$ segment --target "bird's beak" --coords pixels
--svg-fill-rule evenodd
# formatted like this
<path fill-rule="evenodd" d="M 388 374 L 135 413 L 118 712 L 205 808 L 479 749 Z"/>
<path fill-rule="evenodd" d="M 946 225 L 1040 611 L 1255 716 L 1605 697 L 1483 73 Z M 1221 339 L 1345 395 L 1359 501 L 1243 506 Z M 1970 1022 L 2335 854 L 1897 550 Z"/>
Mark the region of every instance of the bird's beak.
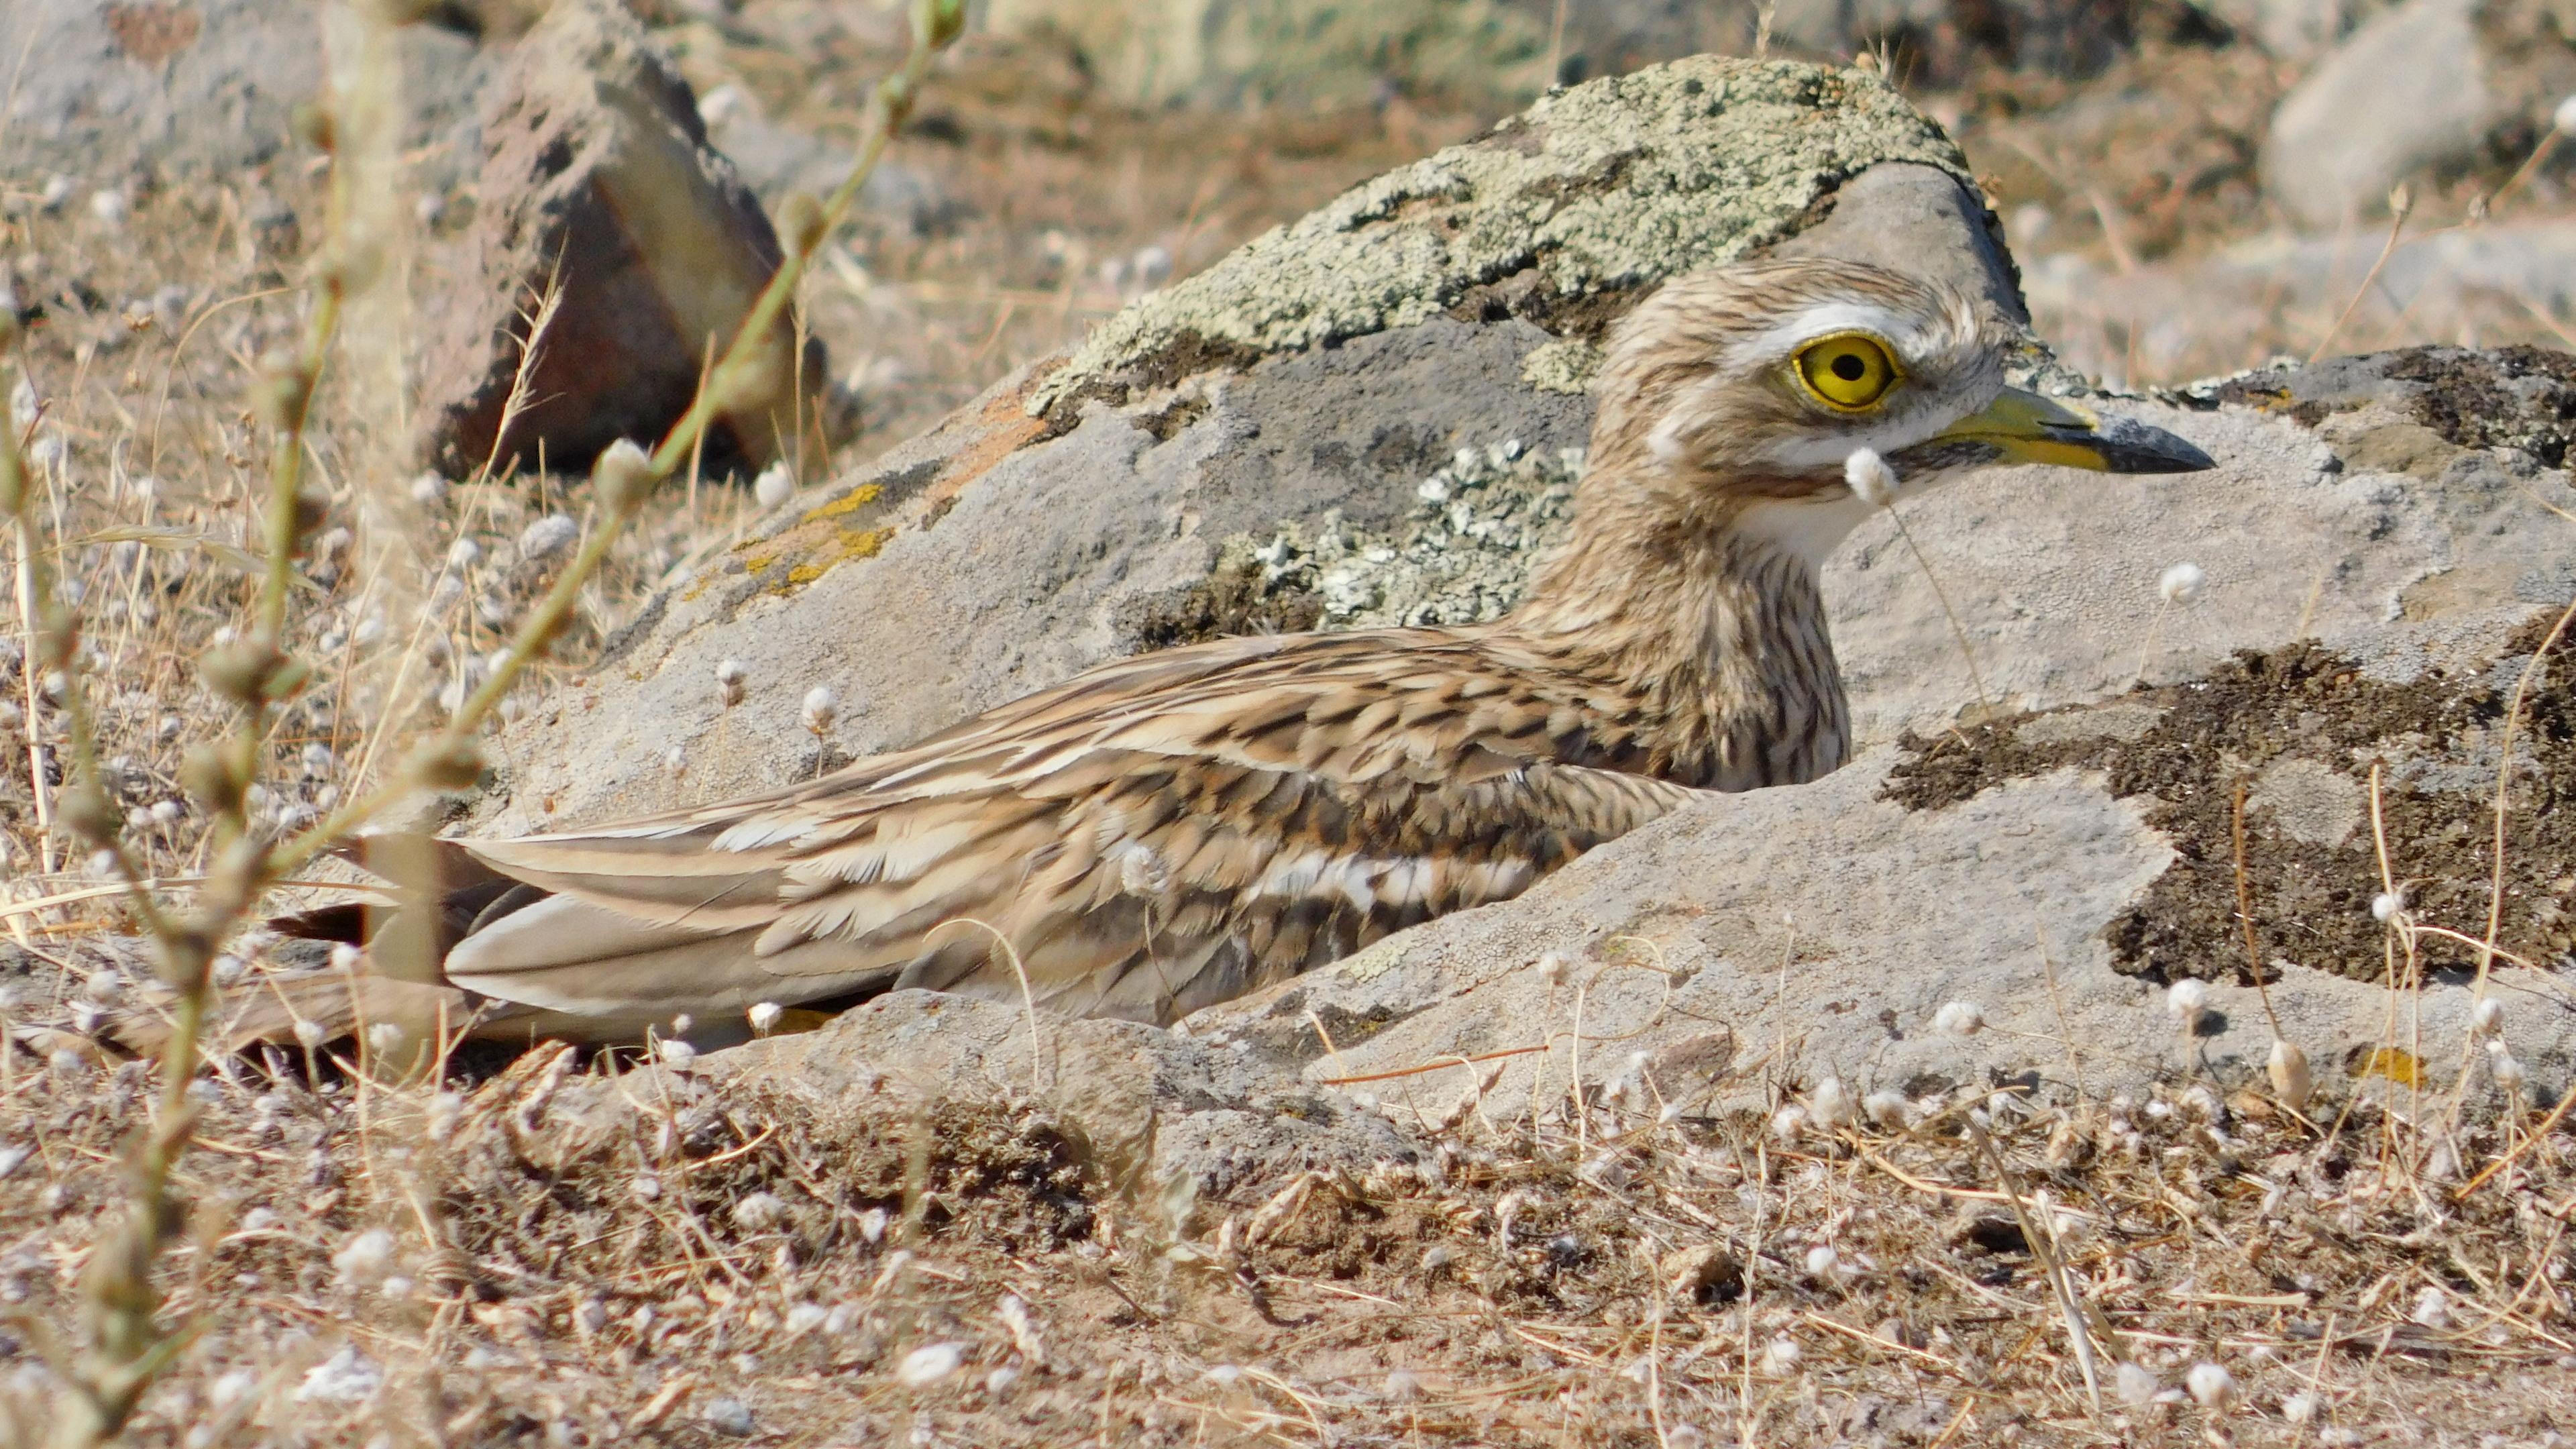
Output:
<path fill-rule="evenodd" d="M 2007 462 L 2043 464 L 2117 473 L 2138 474 L 2201 471 L 2216 466 L 2207 453 L 2173 433 L 2123 417 L 2104 418 L 2083 407 L 2019 389 L 2005 387 L 1987 408 L 1958 422 L 1930 441 L 1975 442 L 1995 447 Z"/>

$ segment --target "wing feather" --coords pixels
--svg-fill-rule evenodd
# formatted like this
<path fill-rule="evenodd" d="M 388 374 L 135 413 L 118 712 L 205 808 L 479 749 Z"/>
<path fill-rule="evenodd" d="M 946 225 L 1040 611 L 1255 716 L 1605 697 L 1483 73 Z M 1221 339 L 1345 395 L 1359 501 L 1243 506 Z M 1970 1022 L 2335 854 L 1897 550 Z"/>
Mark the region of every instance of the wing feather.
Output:
<path fill-rule="evenodd" d="M 478 929 L 450 955 L 449 978 L 474 991 L 553 1012 L 613 1015 L 825 999 L 873 982 L 931 985 L 1017 999 L 1017 978 L 989 932 L 950 923 L 979 920 L 1009 941 L 1039 998 L 1064 1009 L 1163 1019 L 1312 966 L 1428 916 L 1508 897 L 1581 851 L 1670 810 L 1698 791 L 1617 770 L 1627 753 L 1626 702 L 1527 657 L 1501 654 L 1474 631 L 1413 631 L 1224 641 L 1116 663 L 835 774 L 746 798 L 587 830 L 461 845 L 478 865 L 557 894 Z"/>

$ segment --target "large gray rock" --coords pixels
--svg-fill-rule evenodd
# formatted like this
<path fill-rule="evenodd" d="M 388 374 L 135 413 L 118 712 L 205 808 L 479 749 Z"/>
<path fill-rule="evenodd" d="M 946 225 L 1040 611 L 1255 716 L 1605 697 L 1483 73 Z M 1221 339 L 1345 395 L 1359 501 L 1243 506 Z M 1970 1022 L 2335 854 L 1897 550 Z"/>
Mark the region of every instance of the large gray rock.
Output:
<path fill-rule="evenodd" d="M 1179 1176 L 1212 1196 L 1309 1167 L 1414 1160 L 1419 1146 L 1381 1115 L 1306 1082 L 1249 1052 L 1203 1044 L 1161 1029 L 1125 1022 L 1077 1020 L 934 992 L 906 990 L 875 999 L 812 1032 L 771 1038 L 702 1059 L 721 1078 L 844 1103 L 891 1089 L 909 1102 L 927 1099 L 1045 1105 L 1079 1128 L 1113 1173 L 1159 1190 Z"/>
<path fill-rule="evenodd" d="M 1105 323 L 1078 354 L 1015 374 L 923 437 L 773 519 L 727 559 L 658 600 L 581 685 L 533 712 L 505 737 L 507 797 L 485 806 L 485 824 L 506 831 L 714 797 L 814 772 L 819 751 L 798 722 L 802 695 L 827 683 L 848 703 L 831 749 L 853 754 L 894 746 L 1111 657 L 1214 633 L 1313 622 L 1314 601 L 1273 591 L 1246 554 L 1285 528 L 1406 530 L 1422 523 L 1421 484 L 1459 450 L 1517 442 L 1534 459 L 1586 441 L 1591 403 L 1581 391 L 1605 328 L 1666 276 L 1791 241 L 1898 260 L 1954 279 L 2019 315 L 2008 263 L 1947 139 L 1871 75 L 1706 58 L 1567 90 L 1480 138 L 1374 180 Z M 748 666 L 749 700 L 721 711 L 712 670 L 728 657 Z M 691 765 L 676 781 L 662 763 L 676 745 Z"/>
<path fill-rule="evenodd" d="M 2465 154 L 2505 115 L 2505 101 L 2493 85 L 2473 22 L 2474 0 L 2411 0 L 2358 29 L 2309 74 L 2276 108 L 2259 160 L 2266 193 L 2305 226 L 2324 230 L 2380 214 L 2392 184 L 2424 167 Z"/>
<path fill-rule="evenodd" d="M 2484 149 L 2519 156 L 2548 132 L 2550 109 L 2576 85 L 2576 20 L 2554 0 L 2409 0 L 2366 21 L 2327 53 L 2276 107 L 2258 159 L 2265 193 L 2297 223 L 2317 231 L 2381 220 L 2391 186 L 2418 173 L 2485 162 Z"/>
<path fill-rule="evenodd" d="M 0 43 L 11 69 L 9 111 L 0 130 L 0 176 L 23 179 L 62 174 L 96 188 L 200 175 L 235 180 L 291 147 L 290 114 L 320 91 L 327 54 L 318 7 L 253 0 L 102 4 L 94 0 L 0 0 Z M 424 152 L 416 181 L 440 192 L 455 179 L 458 158 L 478 154 L 476 101 L 499 66 L 470 36 L 428 25 L 400 32 L 401 84 L 412 118 L 411 146 Z"/>

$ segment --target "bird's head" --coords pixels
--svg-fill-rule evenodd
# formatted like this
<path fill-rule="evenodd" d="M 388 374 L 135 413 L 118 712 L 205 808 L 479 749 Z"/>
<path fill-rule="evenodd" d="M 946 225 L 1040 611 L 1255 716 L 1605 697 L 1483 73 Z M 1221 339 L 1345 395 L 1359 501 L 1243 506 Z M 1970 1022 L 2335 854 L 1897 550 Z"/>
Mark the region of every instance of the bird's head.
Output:
<path fill-rule="evenodd" d="M 2214 466 L 2204 453 L 2172 433 L 2005 386 L 2004 365 L 2021 339 L 2014 324 L 1955 288 L 1870 265 L 1804 257 L 1705 270 L 1672 281 L 1636 308 L 1614 334 L 1602 373 L 1593 451 L 1595 463 L 1689 514 L 1719 516 L 1819 560 L 1873 505 L 1856 495 L 1848 468 L 1859 449 L 1883 458 L 1906 493 L 1969 470 L 2005 463 L 2043 463 L 2121 473 L 2187 472 Z"/>

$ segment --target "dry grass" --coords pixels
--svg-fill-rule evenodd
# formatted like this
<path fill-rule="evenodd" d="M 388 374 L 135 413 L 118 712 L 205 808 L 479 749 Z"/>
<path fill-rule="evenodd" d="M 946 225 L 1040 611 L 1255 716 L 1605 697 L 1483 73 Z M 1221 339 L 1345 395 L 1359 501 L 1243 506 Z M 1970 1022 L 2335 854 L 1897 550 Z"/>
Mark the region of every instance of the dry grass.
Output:
<path fill-rule="evenodd" d="M 189 1234 L 160 1277 L 187 1347 L 130 1432 L 141 1443 L 713 1442 L 743 1431 L 772 1442 L 1793 1444 L 2546 1443 L 2575 1415 L 2576 1311 L 2566 1288 L 2576 1177 L 2555 1118 L 2450 1128 L 2447 1085 L 2311 1106 L 2317 1122 L 2183 1079 L 2145 1103 L 1914 1103 L 1914 1126 L 1778 1137 L 1770 1120 L 1671 1115 L 1615 1090 L 1500 1125 L 1466 1112 L 1423 1161 L 1224 1203 L 1117 1190 L 1064 1103 L 826 1105 L 539 1056 L 435 1086 L 374 1080 L 333 1062 L 228 1063 L 193 1086 L 201 1141 L 179 1168 Z M 51 555 L 77 587 L 111 790 L 141 868 L 177 883 L 207 870 L 206 820 L 177 784 L 182 755 L 231 727 L 194 665 L 242 623 L 256 588 L 266 448 L 244 394 L 305 323 L 300 237 L 264 198 L 316 215 L 317 175 L 297 157 L 269 175 L 148 192 L 113 229 L 81 201 L 44 206 L 35 177 L 0 182 L 0 247 L 19 308 L 43 313 L 15 354 Z M 857 455 L 897 440 L 1013 365 L 1061 347 L 1132 291 L 1144 248 L 1185 272 L 1360 177 L 1473 129 L 1475 117 L 1129 115 L 1098 106 L 1061 56 L 973 45 L 952 61 L 894 160 L 940 181 L 955 208 L 929 226 L 867 221 L 835 239 L 803 300 L 870 414 Z M 318 674 L 263 740 L 260 828 L 291 832 L 385 776 L 400 744 L 472 684 L 571 550 L 524 555 L 531 524 L 589 517 L 586 482 L 537 476 L 422 490 L 403 532 L 358 526 L 405 426 L 393 397 L 326 385 L 306 464 L 328 499 L 320 546 L 290 604 L 290 640 Z M 147 1068 L 47 1046 L 0 1058 L 0 1443 L 41 1440 L 61 1387 L 46 1356 L 76 1334 L 78 1282 L 126 1190 L 117 1164 L 153 1095 Z M 2132 143 L 2138 68 L 2079 92 L 2020 93 L 2006 80 L 1954 100 L 1981 163 L 2005 145 L 2126 188 L 2006 180 L 2072 220 L 2048 244 L 2115 266 L 2199 255 L 2260 225 L 2226 149 L 2255 102 L 2203 108 L 2155 183 Z M 14 606 L 0 665 L 0 1018 L 55 1021 L 107 1010 L 151 975 L 132 917 L 50 819 L 62 724 Z M 615 547 L 546 671 L 571 673 L 653 590 L 737 538 L 750 504 L 735 488 L 692 478 L 656 499 Z M 831 132 L 901 46 L 859 23 L 801 49 L 696 27 L 680 38 L 693 80 L 746 85 L 779 120 Z M 2046 1232 L 2098 1322 L 2102 1410 L 2093 1408 L 2023 1220 Z M 2306 334 L 2287 324 L 2191 341 L 2236 366 Z M 2240 1397 L 2223 1413 L 2178 1396 L 2188 1368 L 2226 1366 Z M 288 961 L 296 948 L 256 933 L 230 944 L 238 961 Z M 1968 1107 L 1982 1108 L 2000 1159 L 1972 1143 Z M 2462 318 L 2399 317 L 2434 338 Z"/>
<path fill-rule="evenodd" d="M 2065 1109 L 1983 1104 L 2021 1211 L 1968 1137 L 1960 1103 L 1908 1105 L 1916 1126 L 1779 1137 L 1761 1117 L 1706 1119 L 1595 1091 L 1588 1112 L 1489 1125 L 1470 1112 L 1419 1162 L 1225 1202 L 1113 1191 L 1071 1112 L 1038 1105 L 814 1101 L 535 1054 L 477 1087 L 399 1087 L 285 1059 L 202 1082 L 203 1144 L 182 1169 L 192 1240 L 168 1265 L 175 1314 L 205 1313 L 201 1332 L 130 1431 L 136 1443 L 713 1442 L 744 1426 L 768 1442 L 1886 1444 L 2541 1443 L 2570 1415 L 2576 1332 L 2565 1239 L 2576 1196 L 2568 1138 L 2505 1125 L 2441 1136 L 2439 1105 L 2356 1103 L 2320 1131 L 2251 1093 L 2223 1102 L 2204 1085 Z M 0 1089 L 0 1128 L 19 1153 L 0 1204 L 0 1296 L 22 1310 L 3 1386 L 21 1438 L 41 1421 L 48 1388 L 32 1325 L 65 1323 L 145 1073 L 20 1063 Z M 2094 1416 L 2021 1219 L 2052 1234 L 2076 1290 L 2103 1323 L 2103 1412 Z M 2181 1386 L 2201 1362 L 2226 1367 L 2238 1398 L 2224 1414 L 2190 1401 Z"/>

